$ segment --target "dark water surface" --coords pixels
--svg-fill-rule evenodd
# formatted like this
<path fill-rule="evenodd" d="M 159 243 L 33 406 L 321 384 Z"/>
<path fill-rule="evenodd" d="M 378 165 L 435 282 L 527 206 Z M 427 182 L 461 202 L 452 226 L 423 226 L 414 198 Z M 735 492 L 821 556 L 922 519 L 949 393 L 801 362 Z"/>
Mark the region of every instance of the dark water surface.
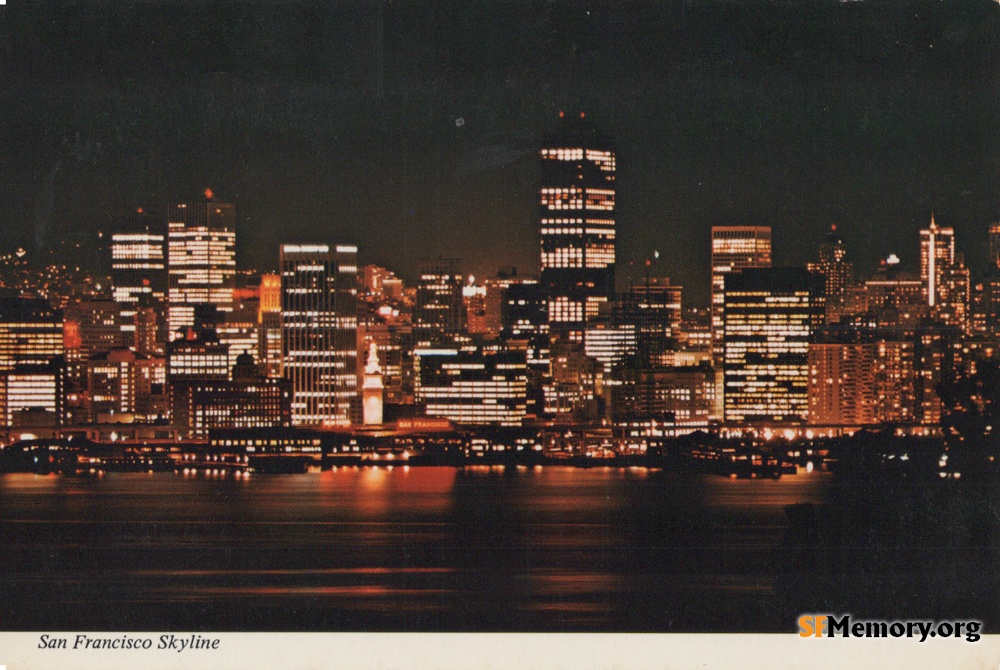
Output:
<path fill-rule="evenodd" d="M 7 630 L 79 630 L 668 631 L 790 631 L 796 612 L 783 612 L 774 594 L 774 553 L 787 525 L 784 505 L 820 501 L 831 476 L 818 472 L 768 480 L 734 480 L 713 476 L 676 475 L 642 468 L 400 468 L 355 468 L 300 475 L 257 475 L 242 479 L 166 474 L 108 474 L 98 477 L 0 475 L 0 628 Z"/>

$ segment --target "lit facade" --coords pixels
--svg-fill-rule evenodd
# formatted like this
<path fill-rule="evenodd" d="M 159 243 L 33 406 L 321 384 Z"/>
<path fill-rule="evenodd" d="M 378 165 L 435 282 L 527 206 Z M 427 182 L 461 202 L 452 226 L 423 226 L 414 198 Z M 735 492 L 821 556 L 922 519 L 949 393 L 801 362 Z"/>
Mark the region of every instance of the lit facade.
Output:
<path fill-rule="evenodd" d="M 681 338 L 682 307 L 681 303 L 682 287 L 671 285 L 668 278 L 652 277 L 631 286 L 621 296 L 617 321 L 622 324 L 632 324 L 636 332 L 636 348 L 645 361 L 654 362 L 671 348 Z"/>
<path fill-rule="evenodd" d="M 931 311 L 932 316 L 943 324 L 963 328 L 967 328 L 970 297 L 970 277 L 961 255 L 956 255 L 954 229 L 949 227 L 938 227 L 932 215 L 929 227 L 920 231 L 920 276 L 924 298 Z"/>
<path fill-rule="evenodd" d="M 616 254 L 616 159 L 609 143 L 581 124 L 545 141 L 540 151 L 541 167 L 540 212 L 540 255 L 541 281 L 548 293 L 548 314 L 552 332 L 575 334 L 580 337 L 587 319 L 597 314 L 601 304 L 614 299 Z"/>
<path fill-rule="evenodd" d="M 871 336 L 864 337 L 860 331 L 850 329 L 826 333 L 816 341 L 809 344 L 808 356 L 809 372 L 809 424 L 835 426 L 862 426 L 877 423 L 876 366 L 878 347 Z"/>
<path fill-rule="evenodd" d="M 63 355 L 65 334 L 62 313 L 52 309 L 47 301 L 38 299 L 0 298 L 0 371 L 10 369 L 18 365 L 48 365 L 53 358 Z"/>
<path fill-rule="evenodd" d="M 212 304 L 224 312 L 232 308 L 236 272 L 235 251 L 235 210 L 233 204 L 209 200 L 168 206 L 166 212 L 168 232 L 168 323 L 171 338 L 180 329 L 194 324 L 194 307 L 199 304 Z"/>
<path fill-rule="evenodd" d="M 267 379 L 258 373 L 252 356 L 243 353 L 234 367 L 231 380 L 210 381 L 192 381 L 181 384 L 174 391 L 172 401 L 172 414 L 175 426 L 186 430 L 189 436 L 195 438 L 206 438 L 211 430 L 223 429 L 270 428 L 290 426 L 292 395 L 290 381 L 282 379 Z"/>
<path fill-rule="evenodd" d="M 91 423 L 107 423 L 117 421 L 153 422 L 169 415 L 166 387 L 166 362 L 164 358 L 146 356 L 126 349 L 119 349 L 98 354 L 85 362 L 86 386 L 86 418 Z"/>
<path fill-rule="evenodd" d="M 711 321 L 713 354 L 718 362 L 723 359 L 724 316 L 724 281 L 727 274 L 745 269 L 758 268 L 770 268 L 772 261 L 771 228 L 763 226 L 712 226 L 711 274 L 712 288 Z"/>
<path fill-rule="evenodd" d="M 826 308 L 826 323 L 837 323 L 847 311 L 849 302 L 848 297 L 848 291 L 854 283 L 854 271 L 853 264 L 846 260 L 846 249 L 842 239 L 836 232 L 836 226 L 833 226 L 831 231 L 819 246 L 819 261 L 807 265 L 809 270 L 824 275 L 824 293 Z"/>
<path fill-rule="evenodd" d="M 727 423 L 752 422 L 805 422 L 809 409 L 809 374 L 808 355 L 810 338 L 824 320 L 823 278 L 802 269 L 752 269 L 726 274 L 724 288 L 724 418 Z"/>
<path fill-rule="evenodd" d="M 524 352 L 508 351 L 494 353 L 461 351 L 457 349 L 416 349 L 417 373 L 416 393 L 418 402 L 424 403 L 427 416 L 448 419 L 458 424 L 519 426 L 526 415 L 527 367 Z"/>
<path fill-rule="evenodd" d="M 357 390 L 357 247 L 350 245 L 331 246 L 323 244 L 301 245 L 286 244 L 281 246 L 282 324 L 282 338 L 284 374 L 292 386 L 291 418 L 294 425 L 324 425 L 345 424 L 349 422 L 351 401 Z"/>
<path fill-rule="evenodd" d="M 614 373 L 614 383 L 609 384 L 609 408 L 612 419 L 617 423 L 626 423 L 638 420 L 668 421 L 677 425 L 692 424 L 698 426 L 705 426 L 713 416 L 716 390 L 716 372 L 708 362 L 702 365 L 670 367 L 661 367 L 653 369 L 634 369 L 627 366 L 616 369 Z"/>
<path fill-rule="evenodd" d="M 435 260 L 421 260 L 418 265 L 419 275 L 412 323 L 419 344 L 426 345 L 448 343 L 450 337 L 465 331 L 466 325 L 465 304 L 463 294 L 463 280 L 458 259 L 437 259 Z"/>
<path fill-rule="evenodd" d="M 114 229 L 111 242 L 111 273 L 113 298 L 121 307 L 121 329 L 127 334 L 126 344 L 132 344 L 130 335 L 135 329 L 134 319 L 139 302 L 160 304 L 166 299 L 168 284 L 166 226 L 162 220 L 145 213 L 140 209 L 136 213 L 117 218 L 113 223 Z"/>
<path fill-rule="evenodd" d="M 70 361 L 87 359 L 96 354 L 120 348 L 125 344 L 123 304 L 115 301 L 84 301 L 68 306 L 64 311 L 64 341 L 66 358 Z M 132 316 L 132 332 L 135 333 L 136 305 L 130 305 Z M 129 340 L 134 343 L 134 334 Z"/>
<path fill-rule="evenodd" d="M 59 425 L 62 412 L 62 376 L 59 363 L 53 362 L 46 365 L 20 365 L 10 370 L 0 372 L 0 408 L 2 408 L 2 419 L 6 427 L 54 427 Z"/>

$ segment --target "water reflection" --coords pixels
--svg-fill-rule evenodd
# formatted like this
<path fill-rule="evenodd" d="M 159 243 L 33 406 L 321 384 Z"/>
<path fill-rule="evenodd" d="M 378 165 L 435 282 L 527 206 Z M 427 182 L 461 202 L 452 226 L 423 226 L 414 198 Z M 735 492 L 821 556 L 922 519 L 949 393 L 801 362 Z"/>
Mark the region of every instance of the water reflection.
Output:
<path fill-rule="evenodd" d="M 782 536 L 785 504 L 820 500 L 828 474 L 816 472 L 780 480 L 749 481 L 677 475 L 643 468 L 476 467 L 464 468 L 349 467 L 321 473 L 216 479 L 166 474 L 109 474 L 103 477 L 0 475 L 0 558 L 6 567 L 0 585 L 7 597 L 0 609 L 6 627 L 19 629 L 360 630 L 731 630 L 735 611 L 751 630 L 785 630 L 787 614 L 776 610 L 773 589 L 772 550 Z"/>

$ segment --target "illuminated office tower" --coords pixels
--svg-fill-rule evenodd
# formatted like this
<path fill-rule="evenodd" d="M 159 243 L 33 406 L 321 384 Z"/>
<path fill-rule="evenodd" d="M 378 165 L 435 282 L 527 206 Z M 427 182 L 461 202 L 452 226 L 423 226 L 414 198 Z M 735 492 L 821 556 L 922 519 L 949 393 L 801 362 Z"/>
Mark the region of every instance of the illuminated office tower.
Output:
<path fill-rule="evenodd" d="M 846 260 L 846 249 L 842 239 L 836 232 L 836 226 L 832 226 L 831 231 L 825 238 L 824 242 L 819 245 L 819 261 L 807 265 L 809 270 L 824 275 L 824 288 L 827 323 L 838 323 L 844 314 L 848 303 L 848 289 L 853 285 L 854 279 L 853 264 Z"/>
<path fill-rule="evenodd" d="M 260 325 L 259 332 L 259 356 L 266 378 L 283 378 L 282 328 L 281 309 L 281 279 L 279 274 L 265 274 L 261 276 L 259 309 L 258 320 Z"/>
<path fill-rule="evenodd" d="M 61 365 L 54 361 L 43 365 L 19 365 L 14 368 L 0 372 L 0 422 L 5 427 L 28 428 L 50 428 L 59 426 L 63 401 Z"/>
<path fill-rule="evenodd" d="M 608 323 L 593 322 L 585 329 L 584 351 L 587 356 L 602 364 L 604 377 L 608 377 L 614 367 L 627 357 L 635 354 L 637 350 L 637 330 L 634 324 L 625 324 L 621 325 Z"/>
<path fill-rule="evenodd" d="M 460 424 L 519 426 L 526 415 L 527 373 L 526 360 L 523 352 L 511 351 L 488 352 L 483 350 L 472 352 L 460 351 L 456 348 L 442 349 L 415 349 L 416 368 L 416 393 L 418 401 L 424 403 L 427 416 L 445 418 Z"/>
<path fill-rule="evenodd" d="M 282 336 L 284 375 L 292 384 L 292 424 L 297 425 L 342 425 L 349 423 L 351 400 L 356 396 L 357 382 L 356 360 L 357 356 L 357 247 L 349 245 L 330 246 L 323 244 L 299 245 L 287 244 L 281 246 L 280 254 L 282 298 Z"/>
<path fill-rule="evenodd" d="M 423 345 L 447 343 L 450 337 L 465 331 L 466 326 L 465 305 L 463 295 L 463 280 L 458 259 L 443 259 L 429 260 L 425 259 L 418 262 L 419 277 L 416 293 L 416 302 L 413 313 L 413 328 L 418 344 Z"/>
<path fill-rule="evenodd" d="M 823 279 L 805 269 L 749 269 L 726 274 L 724 285 L 724 418 L 727 423 L 755 422 L 766 423 L 802 422 L 808 418 L 809 365 L 808 358 L 810 338 L 824 318 Z"/>
<path fill-rule="evenodd" d="M 111 276 L 114 301 L 121 305 L 121 329 L 126 335 L 126 344 L 133 344 L 133 334 L 135 330 L 135 316 L 139 303 L 158 304 L 166 299 L 168 283 L 166 237 L 166 225 L 162 219 L 149 215 L 140 208 L 133 214 L 117 218 L 114 222 L 111 244 Z"/>
<path fill-rule="evenodd" d="M 681 299 L 682 287 L 670 285 L 669 277 L 648 277 L 632 285 L 620 298 L 617 321 L 621 324 L 629 324 L 635 327 L 637 350 L 646 362 L 654 363 L 680 339 L 682 315 Z"/>
<path fill-rule="evenodd" d="M 236 269 L 235 256 L 235 212 L 233 204 L 218 202 L 212 199 L 212 192 L 208 190 L 204 201 L 168 205 L 166 212 L 168 232 L 168 330 L 172 339 L 178 330 L 194 324 L 194 306 L 200 304 L 212 304 L 224 312 L 232 308 Z"/>
<path fill-rule="evenodd" d="M 772 261 L 771 238 L 771 228 L 762 226 L 713 226 L 711 263 L 712 269 L 712 335 L 713 357 L 717 362 L 723 359 L 724 311 L 724 278 L 729 273 L 752 268 L 770 268 Z"/>
<path fill-rule="evenodd" d="M 540 213 L 540 279 L 548 294 L 548 312 L 551 332 L 580 341 L 586 320 L 598 314 L 601 304 L 615 299 L 616 221 L 615 154 L 607 141 L 581 122 L 578 126 L 568 123 L 563 131 L 545 140 L 540 151 L 541 166 Z"/>
<path fill-rule="evenodd" d="M 47 365 L 54 358 L 64 354 L 64 326 L 62 313 L 52 309 L 47 301 L 39 299 L 0 298 L 0 371 L 11 369 L 18 365 Z"/>
<path fill-rule="evenodd" d="M 950 228 L 942 228 L 937 226 L 932 215 L 929 227 L 920 231 L 920 277 L 923 284 L 923 295 L 928 305 L 933 308 L 947 298 L 946 288 L 942 279 L 947 270 L 955 264 L 955 253 L 954 230 Z"/>

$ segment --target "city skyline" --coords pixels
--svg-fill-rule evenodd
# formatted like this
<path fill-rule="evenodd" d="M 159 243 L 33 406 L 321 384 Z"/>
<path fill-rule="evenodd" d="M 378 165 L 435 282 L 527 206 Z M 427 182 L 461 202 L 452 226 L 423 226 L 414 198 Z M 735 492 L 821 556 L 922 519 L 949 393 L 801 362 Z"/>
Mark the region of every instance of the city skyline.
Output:
<path fill-rule="evenodd" d="M 502 261 L 532 275 L 537 270 L 532 195 L 538 184 L 536 149 L 563 109 L 568 116 L 584 112 L 614 141 L 618 159 L 619 277 L 656 253 L 697 304 L 708 304 L 701 282 L 710 261 L 701 241 L 712 225 L 769 225 L 787 232 L 775 251 L 776 265 L 802 265 L 809 255 L 798 240 L 814 239 L 836 224 L 859 267 L 871 267 L 891 252 L 914 264 L 919 252 L 908 241 L 933 213 L 962 240 L 997 220 L 997 139 L 991 129 L 997 86 L 998 6 L 985 0 L 950 3 L 658 3 L 527 6 L 512 11 L 444 2 L 426 17 L 418 5 L 373 3 L 340 8 L 306 4 L 278 13 L 270 3 L 135 5 L 119 14 L 104 7 L 4 10 L 0 32 L 11 58 L 8 105 L 0 131 L 6 189 L 0 212 L 1 244 L 37 252 L 55 248 L 58 238 L 80 241 L 93 254 L 97 231 L 139 202 L 181 202 L 208 186 L 237 207 L 240 265 L 275 270 L 277 244 L 325 236 L 366 248 L 369 260 L 413 281 L 419 256 L 460 256 L 471 275 L 492 274 L 495 239 L 504 239 L 510 256 Z M 180 36 L 147 40 L 172 20 L 187 20 L 193 31 Z M 966 242 L 969 266 L 983 266 L 987 246 Z M 46 81 L 44 100 L 32 81 Z"/>

